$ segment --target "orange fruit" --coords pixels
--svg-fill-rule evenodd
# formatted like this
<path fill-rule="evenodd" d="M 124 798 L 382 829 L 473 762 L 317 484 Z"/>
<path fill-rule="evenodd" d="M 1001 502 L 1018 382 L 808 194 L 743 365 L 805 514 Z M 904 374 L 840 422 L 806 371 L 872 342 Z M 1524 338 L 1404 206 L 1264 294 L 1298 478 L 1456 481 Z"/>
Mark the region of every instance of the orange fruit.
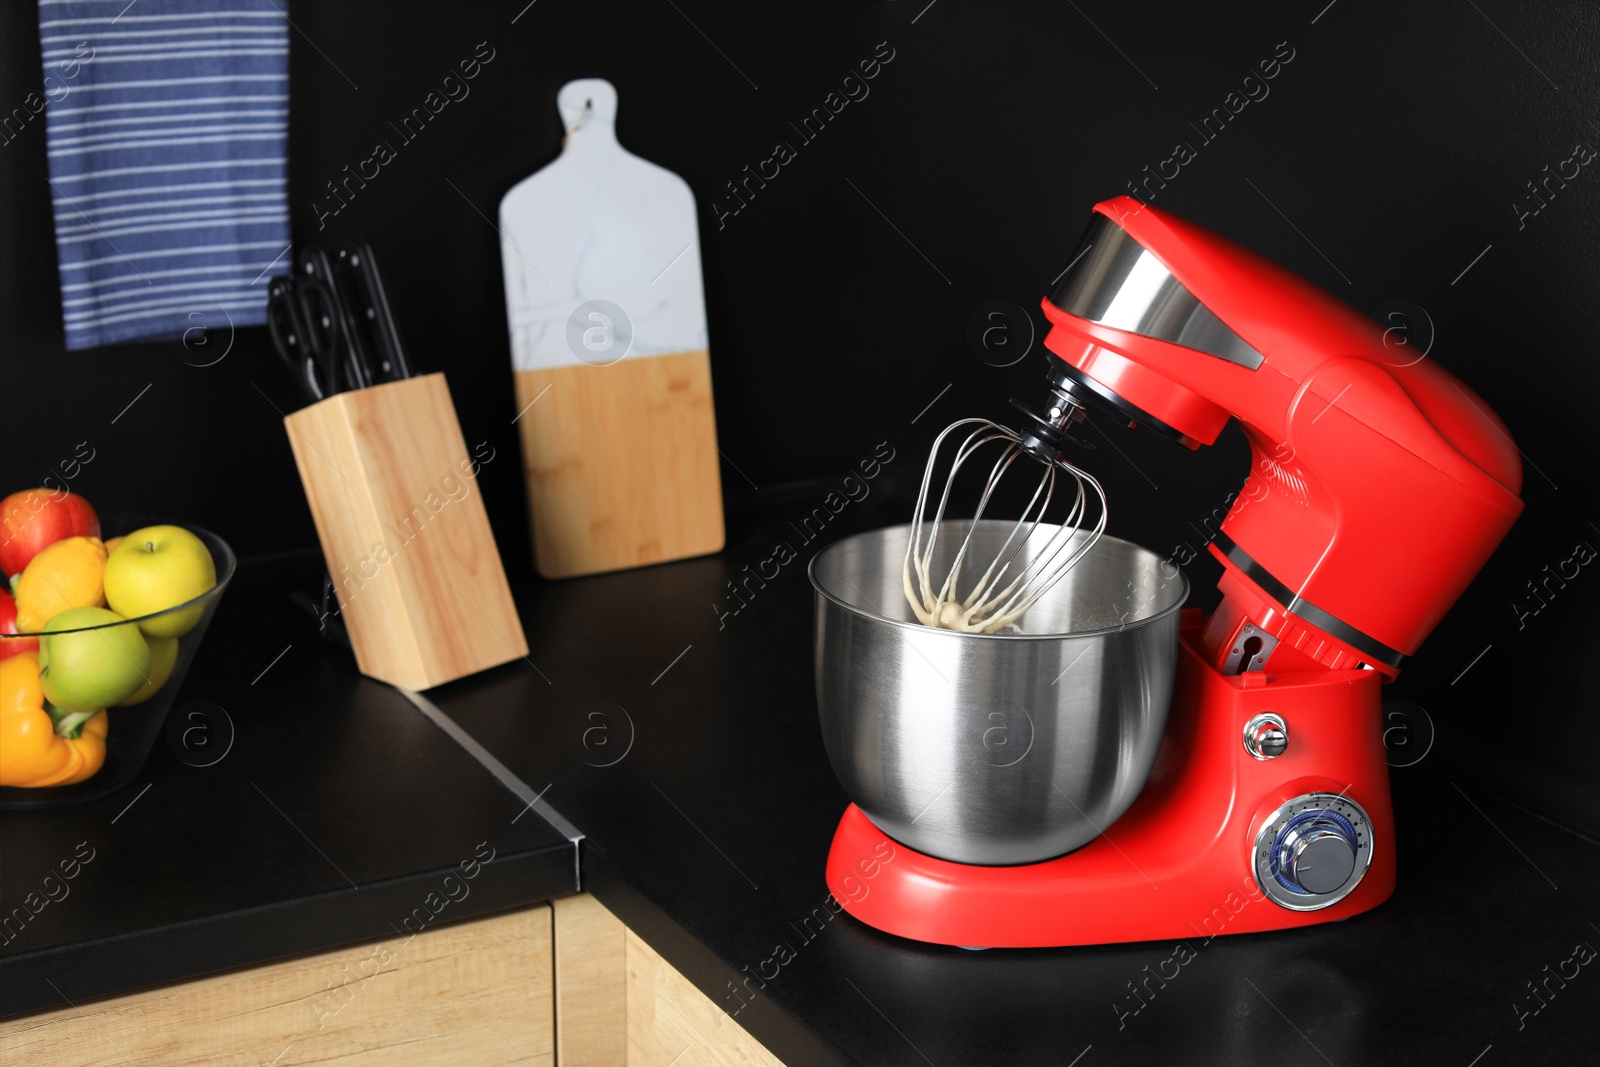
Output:
<path fill-rule="evenodd" d="M 108 556 L 123 540 L 123 536 L 117 536 L 104 541 L 104 546 Z"/>
<path fill-rule="evenodd" d="M 103 543 L 96 537 L 77 536 L 60 540 L 40 551 L 29 563 L 20 576 L 15 592 L 19 632 L 30 633 L 39 632 L 51 617 L 70 608 L 104 606 L 104 575 L 107 552 Z"/>

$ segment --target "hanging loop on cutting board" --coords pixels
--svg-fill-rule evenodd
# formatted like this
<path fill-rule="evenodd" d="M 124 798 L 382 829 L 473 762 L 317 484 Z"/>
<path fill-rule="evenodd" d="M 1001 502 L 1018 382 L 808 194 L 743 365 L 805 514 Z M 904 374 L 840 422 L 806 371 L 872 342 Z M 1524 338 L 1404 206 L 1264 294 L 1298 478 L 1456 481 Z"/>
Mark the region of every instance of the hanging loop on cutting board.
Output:
<path fill-rule="evenodd" d="M 614 125 L 617 111 L 617 93 L 613 85 L 604 79 L 577 79 L 566 84 L 558 93 L 557 104 L 568 137 L 579 129 L 592 124 Z"/>

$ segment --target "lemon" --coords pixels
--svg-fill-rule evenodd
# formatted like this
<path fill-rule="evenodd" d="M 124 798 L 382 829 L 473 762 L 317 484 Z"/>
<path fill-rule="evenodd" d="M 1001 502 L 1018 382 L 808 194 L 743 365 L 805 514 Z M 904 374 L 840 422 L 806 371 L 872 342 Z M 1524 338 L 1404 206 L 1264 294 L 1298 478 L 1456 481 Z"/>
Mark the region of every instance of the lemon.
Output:
<path fill-rule="evenodd" d="M 39 552 L 29 563 L 19 578 L 15 594 L 17 604 L 19 632 L 38 633 L 50 618 L 70 608 L 105 606 L 104 577 L 107 554 L 104 544 L 97 537 L 75 536 L 57 541 Z"/>

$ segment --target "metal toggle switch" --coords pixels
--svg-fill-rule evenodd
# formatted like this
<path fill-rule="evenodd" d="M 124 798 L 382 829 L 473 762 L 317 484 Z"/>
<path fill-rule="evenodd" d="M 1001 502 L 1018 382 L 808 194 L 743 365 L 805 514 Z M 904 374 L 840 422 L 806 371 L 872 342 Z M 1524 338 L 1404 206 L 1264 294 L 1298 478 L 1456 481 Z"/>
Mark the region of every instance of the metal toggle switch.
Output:
<path fill-rule="evenodd" d="M 1286 751 L 1288 742 L 1287 727 L 1285 721 L 1275 713 L 1263 713 L 1255 716 L 1246 724 L 1243 737 L 1244 747 L 1253 759 L 1265 761 L 1280 756 Z"/>

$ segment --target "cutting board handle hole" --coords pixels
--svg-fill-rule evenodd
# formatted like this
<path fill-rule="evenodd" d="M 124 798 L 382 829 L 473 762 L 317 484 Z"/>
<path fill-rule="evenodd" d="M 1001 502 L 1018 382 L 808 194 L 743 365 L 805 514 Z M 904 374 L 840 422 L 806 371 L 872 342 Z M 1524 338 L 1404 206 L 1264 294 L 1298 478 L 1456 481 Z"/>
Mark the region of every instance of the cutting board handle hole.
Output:
<path fill-rule="evenodd" d="M 569 135 L 581 127 L 594 123 L 613 124 L 616 116 L 618 95 L 614 86 L 605 79 L 589 78 L 575 80 L 565 84 L 558 93 L 557 104 L 566 131 Z"/>

